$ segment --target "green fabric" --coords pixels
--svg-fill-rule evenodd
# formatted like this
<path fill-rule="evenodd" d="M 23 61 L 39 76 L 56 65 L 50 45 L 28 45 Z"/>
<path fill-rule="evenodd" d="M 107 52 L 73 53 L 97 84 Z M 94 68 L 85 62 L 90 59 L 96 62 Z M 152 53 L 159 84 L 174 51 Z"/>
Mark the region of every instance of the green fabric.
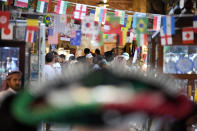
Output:
<path fill-rule="evenodd" d="M 138 34 L 142 33 L 140 34 L 147 34 L 147 29 L 148 19 L 145 17 L 137 17 L 137 24 L 136 29 L 136 33 Z"/>

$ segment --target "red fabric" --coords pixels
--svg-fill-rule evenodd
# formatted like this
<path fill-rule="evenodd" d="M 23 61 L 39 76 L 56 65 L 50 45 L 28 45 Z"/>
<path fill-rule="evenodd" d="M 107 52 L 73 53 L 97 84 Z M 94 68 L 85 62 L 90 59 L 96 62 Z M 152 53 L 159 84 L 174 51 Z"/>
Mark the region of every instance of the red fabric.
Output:
<path fill-rule="evenodd" d="M 10 12 L 9 11 L 5 11 L 4 13 L 4 11 L 0 11 L 0 28 L 3 28 L 8 29 L 8 26 L 10 18 Z"/>
<path fill-rule="evenodd" d="M 177 96 L 174 100 L 170 100 L 166 98 L 160 94 L 154 93 L 143 93 L 138 95 L 133 99 L 129 101 L 131 102 L 124 104 L 111 104 L 103 105 L 103 108 L 106 110 L 118 110 L 123 113 L 128 113 L 138 111 L 144 111 L 149 114 L 151 115 L 160 116 L 171 116 L 177 119 L 180 119 L 186 117 L 191 111 L 193 107 L 193 106 L 192 102 L 189 101 L 186 96 L 181 95 Z"/>

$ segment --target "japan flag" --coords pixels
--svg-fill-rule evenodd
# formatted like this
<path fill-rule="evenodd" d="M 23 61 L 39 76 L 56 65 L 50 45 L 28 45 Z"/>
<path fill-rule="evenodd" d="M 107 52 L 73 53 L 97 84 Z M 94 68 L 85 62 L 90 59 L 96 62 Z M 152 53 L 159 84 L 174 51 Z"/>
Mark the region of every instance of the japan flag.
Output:
<path fill-rule="evenodd" d="M 182 37 L 184 45 L 185 44 L 190 44 L 194 43 L 194 35 L 193 28 L 183 28 L 182 33 Z"/>
<path fill-rule="evenodd" d="M 1 39 L 10 40 L 14 39 L 13 38 L 13 24 L 9 24 L 8 28 L 3 28 L 1 31 Z"/>

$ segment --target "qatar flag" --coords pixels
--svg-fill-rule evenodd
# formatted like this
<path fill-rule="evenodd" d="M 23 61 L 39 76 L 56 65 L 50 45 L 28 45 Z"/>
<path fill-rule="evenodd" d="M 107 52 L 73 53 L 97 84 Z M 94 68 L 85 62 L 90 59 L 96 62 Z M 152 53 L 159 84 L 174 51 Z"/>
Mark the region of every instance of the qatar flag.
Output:
<path fill-rule="evenodd" d="M 187 28 L 183 28 L 182 31 L 182 35 L 183 43 L 186 44 L 190 44 L 194 43 L 194 35 L 193 28 L 191 27 Z"/>

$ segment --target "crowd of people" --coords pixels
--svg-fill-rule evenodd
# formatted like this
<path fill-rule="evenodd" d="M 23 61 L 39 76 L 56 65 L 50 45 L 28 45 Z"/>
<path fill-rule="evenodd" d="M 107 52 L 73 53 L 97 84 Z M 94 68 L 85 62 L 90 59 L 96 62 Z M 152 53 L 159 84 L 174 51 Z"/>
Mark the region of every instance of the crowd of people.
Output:
<path fill-rule="evenodd" d="M 61 75 L 61 74 L 65 67 L 66 68 L 73 65 L 74 64 L 81 63 L 88 64 L 86 65 L 90 67 L 90 69 L 96 70 L 99 70 L 107 68 L 108 66 L 115 65 L 121 65 L 125 67 L 123 68 L 134 69 L 135 65 L 132 65 L 133 57 L 126 52 L 119 54 L 116 53 L 115 49 L 113 49 L 110 51 L 104 53 L 104 55 L 101 55 L 101 53 L 99 49 L 97 49 L 92 53 L 89 48 L 85 48 L 84 51 L 84 55 L 82 56 L 77 57 L 73 54 L 71 54 L 70 53 L 69 58 L 66 59 L 66 56 L 63 54 L 58 55 L 58 53 L 54 51 L 52 51 L 46 54 L 45 59 L 45 65 L 43 71 L 43 77 L 45 80 L 49 80 L 56 75 Z"/>

